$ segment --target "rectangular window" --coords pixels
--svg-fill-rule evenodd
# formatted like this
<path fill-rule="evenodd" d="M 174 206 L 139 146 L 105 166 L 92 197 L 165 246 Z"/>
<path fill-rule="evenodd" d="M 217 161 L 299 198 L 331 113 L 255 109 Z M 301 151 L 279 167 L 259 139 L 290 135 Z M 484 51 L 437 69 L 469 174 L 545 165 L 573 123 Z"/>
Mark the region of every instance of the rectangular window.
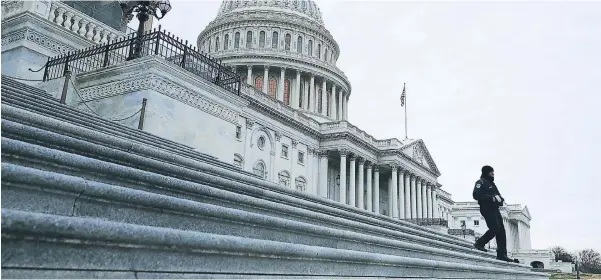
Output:
<path fill-rule="evenodd" d="M 288 158 L 288 146 L 284 144 L 282 144 L 282 148 L 281 155 L 283 158 Z"/>
<path fill-rule="evenodd" d="M 474 226 L 479 226 L 479 221 L 478 220 L 474 220 Z"/>
<path fill-rule="evenodd" d="M 298 151 L 298 163 L 300 164 L 304 164 L 304 152 L 300 151 Z"/>
<path fill-rule="evenodd" d="M 237 126 L 236 129 L 236 139 L 240 140 L 241 138 L 241 126 Z"/>

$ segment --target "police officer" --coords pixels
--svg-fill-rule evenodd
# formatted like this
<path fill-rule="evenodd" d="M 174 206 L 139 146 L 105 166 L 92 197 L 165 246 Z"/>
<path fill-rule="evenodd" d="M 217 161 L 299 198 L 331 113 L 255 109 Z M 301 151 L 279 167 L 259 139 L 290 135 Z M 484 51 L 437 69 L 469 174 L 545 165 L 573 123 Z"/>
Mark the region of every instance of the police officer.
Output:
<path fill-rule="evenodd" d="M 478 250 L 486 252 L 485 245 L 496 237 L 497 247 L 497 259 L 509 262 L 514 262 L 515 260 L 507 258 L 506 238 L 506 234 L 501 214 L 498 208 L 503 205 L 504 199 L 500 194 L 494 182 L 494 171 L 492 167 L 488 166 L 484 166 L 481 170 L 481 177 L 476 183 L 473 192 L 473 198 L 478 201 L 480 208 L 480 213 L 484 218 L 488 228 L 487 232 L 477 240 L 474 246 Z"/>

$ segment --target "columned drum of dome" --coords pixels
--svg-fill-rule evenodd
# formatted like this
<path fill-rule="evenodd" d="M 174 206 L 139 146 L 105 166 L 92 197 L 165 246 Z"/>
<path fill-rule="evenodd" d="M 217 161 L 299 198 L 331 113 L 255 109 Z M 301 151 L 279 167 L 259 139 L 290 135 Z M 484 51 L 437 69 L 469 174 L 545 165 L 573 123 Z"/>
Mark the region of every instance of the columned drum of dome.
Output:
<path fill-rule="evenodd" d="M 321 13 L 316 4 L 311 0 L 251 1 L 236 0 L 223 1 L 216 18 L 199 34 L 197 42 L 199 49 L 233 67 L 249 85 L 295 109 L 300 110 L 319 121 L 346 120 L 348 115 L 347 106 L 351 90 L 351 85 L 344 73 L 335 65 L 340 53 L 339 46 L 324 25 Z"/>

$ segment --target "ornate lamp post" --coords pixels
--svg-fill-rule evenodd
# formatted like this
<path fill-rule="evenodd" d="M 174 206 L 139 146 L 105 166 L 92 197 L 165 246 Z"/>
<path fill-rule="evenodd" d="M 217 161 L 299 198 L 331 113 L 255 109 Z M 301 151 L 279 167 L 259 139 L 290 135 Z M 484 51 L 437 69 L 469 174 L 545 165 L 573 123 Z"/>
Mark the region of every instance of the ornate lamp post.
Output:
<path fill-rule="evenodd" d="M 123 13 L 123 17 L 129 20 L 133 17 L 133 13 L 137 13 L 137 19 L 139 20 L 139 24 L 137 32 L 137 38 L 133 54 L 129 59 L 140 58 L 143 43 L 144 25 L 147 20 L 152 16 L 156 17 L 159 20 L 163 18 L 172 8 L 169 0 L 156 0 L 154 1 L 119 1 Z"/>

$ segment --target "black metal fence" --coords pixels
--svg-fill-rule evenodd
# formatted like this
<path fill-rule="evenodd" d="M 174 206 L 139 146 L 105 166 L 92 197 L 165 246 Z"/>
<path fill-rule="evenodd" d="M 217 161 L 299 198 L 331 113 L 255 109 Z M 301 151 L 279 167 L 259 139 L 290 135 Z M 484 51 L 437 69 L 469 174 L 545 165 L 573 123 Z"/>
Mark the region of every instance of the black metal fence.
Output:
<path fill-rule="evenodd" d="M 406 221 L 422 226 L 443 226 L 448 227 L 448 221 L 444 219 L 438 218 L 423 218 L 421 219 L 403 219 Z"/>
<path fill-rule="evenodd" d="M 55 79 L 63 77 L 67 69 L 75 73 L 82 73 L 110 66 L 121 64 L 136 57 L 141 57 L 154 55 L 162 58 L 198 76 L 231 92 L 240 95 L 241 79 L 239 75 L 229 67 L 225 66 L 219 61 L 199 52 L 196 48 L 171 34 L 164 31 L 159 28 L 145 34 L 138 39 L 135 34 L 131 34 L 121 40 L 95 46 L 48 59 L 44 74 L 44 81 Z M 140 54 L 135 56 L 134 52 L 137 42 L 142 41 Z"/>

